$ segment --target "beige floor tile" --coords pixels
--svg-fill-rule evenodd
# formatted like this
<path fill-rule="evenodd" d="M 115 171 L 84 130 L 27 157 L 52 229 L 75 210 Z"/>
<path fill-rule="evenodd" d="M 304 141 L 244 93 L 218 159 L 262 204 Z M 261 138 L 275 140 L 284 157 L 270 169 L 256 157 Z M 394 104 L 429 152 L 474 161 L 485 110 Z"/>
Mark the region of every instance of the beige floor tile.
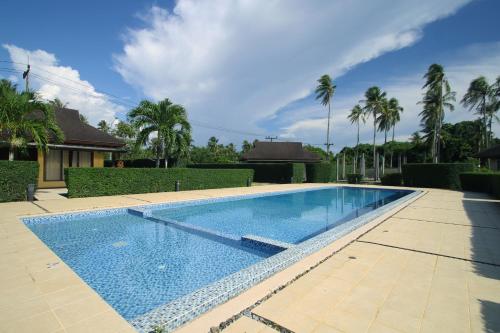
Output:
<path fill-rule="evenodd" d="M 53 311 L 64 327 L 68 327 L 73 325 L 81 321 L 105 312 L 108 312 L 112 310 L 110 306 L 96 295 L 80 299 L 70 303 L 64 303 L 58 307 L 53 308 Z"/>
<path fill-rule="evenodd" d="M 33 316 L 23 318 L 15 321 L 11 321 L 4 326 L 0 323 L 1 331 L 7 333 L 52 333 L 63 328 L 60 323 L 51 311 L 47 312 L 43 312 Z"/>
<path fill-rule="evenodd" d="M 104 333 L 136 333 L 136 330 L 131 326 L 122 318 L 113 311 L 107 311 L 80 321 L 73 325 L 64 327 L 67 333 L 97 333 L 95 332 Z"/>

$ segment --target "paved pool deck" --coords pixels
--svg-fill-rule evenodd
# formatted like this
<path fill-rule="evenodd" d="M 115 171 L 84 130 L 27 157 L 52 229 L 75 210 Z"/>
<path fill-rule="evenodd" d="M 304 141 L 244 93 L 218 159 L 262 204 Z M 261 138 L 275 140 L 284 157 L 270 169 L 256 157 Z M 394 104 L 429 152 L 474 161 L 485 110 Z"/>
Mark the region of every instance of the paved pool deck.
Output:
<path fill-rule="evenodd" d="M 179 328 L 176 332 L 206 332 L 231 318 L 235 319 L 222 332 L 274 332 L 274 327 L 297 332 L 500 332 L 500 202 L 481 194 L 442 190 L 426 189 L 420 196 L 386 213 L 359 229 L 271 277 L 236 297 Z M 325 184 L 264 185 L 257 187 L 130 195 L 106 197 L 7 203 L 0 203 L 0 332 L 134 332 L 133 328 L 49 249 L 18 219 L 22 216 L 140 205 L 148 203 L 170 202 L 317 187 Z"/>

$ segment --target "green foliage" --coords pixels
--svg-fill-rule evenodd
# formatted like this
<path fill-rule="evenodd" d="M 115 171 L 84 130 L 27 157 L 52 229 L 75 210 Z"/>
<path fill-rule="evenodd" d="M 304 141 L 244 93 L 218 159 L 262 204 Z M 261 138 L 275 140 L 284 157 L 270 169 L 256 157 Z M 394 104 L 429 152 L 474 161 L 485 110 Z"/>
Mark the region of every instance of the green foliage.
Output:
<path fill-rule="evenodd" d="M 356 174 L 347 174 L 347 179 L 348 183 L 353 184 L 359 184 L 363 178 L 362 174 L 354 173 Z"/>
<path fill-rule="evenodd" d="M 0 80 L 0 131 L 3 137 L 2 139 L 8 143 L 10 148 L 11 156 L 15 149 L 26 147 L 27 141 L 33 141 L 39 149 L 46 149 L 50 140 L 60 144 L 64 139 L 64 135 L 56 122 L 54 110 L 51 104 L 43 102 L 38 94 L 31 92 L 17 92 L 16 86 L 7 80 Z"/>
<path fill-rule="evenodd" d="M 254 182 L 275 183 L 288 183 L 292 182 L 297 183 L 302 183 L 304 180 L 304 163 L 226 163 L 228 164 L 220 163 L 204 163 L 200 164 L 194 164 L 188 165 L 188 168 L 215 169 L 252 169 L 254 172 Z"/>
<path fill-rule="evenodd" d="M 231 143 L 227 145 L 219 144 L 219 140 L 215 137 L 211 137 L 208 141 L 206 147 L 191 147 L 190 158 L 190 163 L 237 163 L 240 156 L 236 150 L 236 147 Z M 247 144 L 242 148 L 246 149 L 250 149 L 248 146 L 248 141 Z"/>
<path fill-rule="evenodd" d="M 459 174 L 461 173 L 473 171 L 473 165 L 468 163 L 439 163 L 435 164 L 427 163 L 423 163 L 419 164 L 415 163 L 410 163 L 402 166 L 403 181 L 406 186 L 419 187 L 442 188 L 453 189 L 457 190 L 460 189 L 460 183 Z"/>
<path fill-rule="evenodd" d="M 331 163 L 307 163 L 306 166 L 306 173 L 307 177 L 306 181 L 309 183 L 326 183 L 334 181 L 336 176 L 335 169 L 336 171 L 335 164 Z"/>
<path fill-rule="evenodd" d="M 381 177 L 381 181 L 382 185 L 391 186 L 401 186 L 403 181 L 402 174 L 400 173 L 390 173 L 392 174 L 387 174 Z"/>
<path fill-rule="evenodd" d="M 488 193 L 495 197 L 500 198 L 500 173 L 498 172 L 494 173 L 490 172 L 487 173 L 483 172 L 471 172 L 460 174 L 460 178 L 461 186 L 463 190 Z"/>
<path fill-rule="evenodd" d="M 26 190 L 28 184 L 37 184 L 38 174 L 38 162 L 32 161 L 0 161 L 0 202 L 21 201 L 26 200 Z"/>
<path fill-rule="evenodd" d="M 253 170 L 227 170 L 174 168 L 170 169 L 152 168 L 68 168 L 64 170 L 65 172 L 65 177 L 69 198 L 82 197 L 129 194 L 163 192 L 175 191 L 175 182 L 179 179 L 181 190 L 192 190 L 247 186 L 247 180 L 253 178 Z"/>

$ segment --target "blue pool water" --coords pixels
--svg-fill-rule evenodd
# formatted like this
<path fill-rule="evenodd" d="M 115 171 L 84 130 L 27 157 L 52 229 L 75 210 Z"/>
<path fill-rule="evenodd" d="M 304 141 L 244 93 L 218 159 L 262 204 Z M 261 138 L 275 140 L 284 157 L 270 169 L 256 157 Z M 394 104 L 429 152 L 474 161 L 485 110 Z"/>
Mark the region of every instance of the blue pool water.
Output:
<path fill-rule="evenodd" d="M 153 211 L 153 216 L 160 218 L 166 218 L 179 222 L 197 226 L 235 236 L 254 235 L 290 243 L 296 244 L 349 220 L 406 195 L 409 191 L 383 190 L 340 187 L 327 189 L 291 193 L 240 200 L 164 209 Z"/>
<path fill-rule="evenodd" d="M 128 214 L 87 218 L 29 225 L 33 232 L 40 238 L 66 263 L 126 319 L 132 319 L 146 312 L 215 281 L 223 277 L 255 263 L 273 254 L 248 248 L 233 246 L 212 240 Z"/>
<path fill-rule="evenodd" d="M 401 191 L 355 188 L 330 188 L 248 198 L 223 200 L 219 202 L 187 204 L 175 206 L 151 207 L 153 218 L 142 217 L 123 212 L 100 215 L 86 215 L 52 219 L 40 217 L 26 222 L 29 228 L 43 241 L 88 284 L 95 290 L 125 318 L 131 320 L 234 273 L 259 262 L 277 253 L 276 248 L 260 247 L 240 241 L 239 237 L 253 235 L 283 242 L 296 244 L 406 195 L 409 191 Z M 233 237 L 212 237 L 208 234 L 194 230 L 190 226 L 196 227 Z M 162 219 L 175 224 L 162 223 Z"/>

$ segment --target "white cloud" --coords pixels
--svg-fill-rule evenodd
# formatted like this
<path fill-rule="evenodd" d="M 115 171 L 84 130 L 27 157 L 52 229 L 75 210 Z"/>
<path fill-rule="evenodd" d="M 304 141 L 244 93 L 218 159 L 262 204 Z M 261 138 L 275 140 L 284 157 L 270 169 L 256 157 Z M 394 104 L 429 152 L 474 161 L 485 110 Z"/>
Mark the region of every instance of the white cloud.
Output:
<path fill-rule="evenodd" d="M 472 80 L 479 76 L 484 75 L 491 84 L 500 73 L 500 42 L 495 43 L 471 45 L 446 63 L 443 63 L 449 81 L 456 94 L 455 111 L 447 112 L 445 121 L 453 123 L 460 121 L 476 119 L 478 117 L 461 105 L 460 101 Z M 423 75 L 427 68 L 422 67 L 419 72 L 415 72 L 404 77 L 386 79 L 387 83 L 380 87 L 387 92 L 389 97 L 397 97 L 404 108 L 400 123 L 396 126 L 396 139 L 405 140 L 415 131 L 420 129 L 420 117 L 421 105 L 416 105 L 422 96 Z M 310 142 L 319 143 L 325 142 L 326 124 L 326 117 L 319 119 L 310 119 L 318 114 L 317 109 L 312 110 L 308 105 L 303 108 L 294 111 L 293 121 L 282 128 L 282 136 L 290 139 L 299 138 Z M 335 102 L 335 108 L 332 118 L 332 136 L 335 144 L 334 149 L 338 151 L 343 146 L 355 144 L 356 136 L 356 128 L 350 125 L 347 116 L 351 108 L 363 98 L 364 91 L 359 91 L 352 95 L 343 97 Z M 370 117 L 365 125 L 361 127 L 361 142 L 372 142 L 373 130 L 372 120 Z M 496 123 L 493 128 L 496 135 L 500 137 L 500 124 Z M 377 142 L 383 142 L 383 133 L 377 133 Z"/>
<path fill-rule="evenodd" d="M 65 66 L 60 65 L 55 55 L 51 53 L 41 50 L 30 51 L 13 45 L 5 44 L 2 46 L 8 51 L 16 69 L 22 71 L 26 69 L 25 63 L 27 62 L 28 56 L 31 67 L 30 85 L 45 99 L 49 100 L 57 98 L 66 103 L 69 108 L 77 109 L 89 119 L 90 123 L 95 125 L 99 120 L 105 120 L 111 123 L 117 114 L 125 112 L 125 108 L 112 102 L 107 96 L 97 92 L 93 85 L 87 81 L 81 79 L 78 70 Z"/>
<path fill-rule="evenodd" d="M 126 31 L 123 51 L 115 56 L 115 68 L 127 82 L 142 90 L 144 94 L 154 99 L 170 98 L 187 106 L 191 118 L 238 130 L 259 131 L 258 121 L 272 116 L 282 107 L 309 94 L 317 78 L 326 72 L 337 78 L 357 64 L 368 61 L 386 52 L 409 46 L 420 38 L 422 26 L 453 13 L 469 0 L 371 1 L 311 1 L 291 0 L 285 1 L 179 0 L 172 12 L 154 6 L 144 18 L 145 27 Z M 205 141 L 207 137 L 201 137 L 195 131 L 195 139 Z"/>

